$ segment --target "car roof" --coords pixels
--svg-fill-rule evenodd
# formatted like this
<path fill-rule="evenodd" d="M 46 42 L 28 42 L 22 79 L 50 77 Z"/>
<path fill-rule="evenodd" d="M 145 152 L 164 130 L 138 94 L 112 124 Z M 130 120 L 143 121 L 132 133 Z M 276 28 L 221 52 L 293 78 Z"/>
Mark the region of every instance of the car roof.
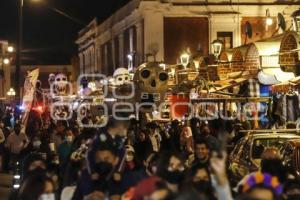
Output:
<path fill-rule="evenodd" d="M 260 134 L 249 134 L 248 137 L 251 138 L 288 138 L 286 139 L 292 138 L 290 139 L 295 138 L 299 138 L 300 140 L 300 135 L 294 134 L 292 134 L 288 133 L 290 134 L 280 133 L 281 134 L 273 133 L 262 133 Z"/>

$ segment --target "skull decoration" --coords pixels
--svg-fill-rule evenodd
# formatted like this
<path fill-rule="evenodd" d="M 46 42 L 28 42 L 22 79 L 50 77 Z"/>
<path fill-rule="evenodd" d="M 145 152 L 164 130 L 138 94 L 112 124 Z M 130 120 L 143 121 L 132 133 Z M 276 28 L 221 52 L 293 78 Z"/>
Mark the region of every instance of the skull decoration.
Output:
<path fill-rule="evenodd" d="M 159 63 L 153 62 L 149 62 L 139 66 L 135 73 L 134 78 L 134 82 L 135 84 L 137 101 L 141 103 L 147 103 L 153 104 L 154 102 L 157 106 L 164 101 L 166 91 L 167 91 L 168 87 L 167 83 L 169 78 L 167 72 L 164 71 L 159 65 Z M 143 110 L 147 112 L 151 112 L 151 109 L 149 109 L 145 108 L 150 106 L 143 106 Z"/>
<path fill-rule="evenodd" d="M 114 84 L 118 86 L 125 84 L 130 82 L 130 78 L 129 71 L 125 68 L 119 68 L 115 70 L 113 76 L 114 80 Z"/>
<path fill-rule="evenodd" d="M 67 88 L 68 84 L 68 83 L 66 75 L 62 74 L 57 74 L 55 77 L 54 85 L 55 93 L 58 95 L 63 96 L 67 95 L 68 87 Z"/>
<path fill-rule="evenodd" d="M 52 74 L 49 74 L 48 81 L 50 88 L 52 84 L 53 84 L 55 80 L 55 74 L 51 73 Z"/>

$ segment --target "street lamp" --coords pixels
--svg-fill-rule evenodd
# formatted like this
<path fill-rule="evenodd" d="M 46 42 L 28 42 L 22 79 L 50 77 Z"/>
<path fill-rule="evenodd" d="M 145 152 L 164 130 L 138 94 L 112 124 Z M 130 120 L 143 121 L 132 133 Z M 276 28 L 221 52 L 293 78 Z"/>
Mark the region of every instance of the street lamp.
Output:
<path fill-rule="evenodd" d="M 14 52 L 14 47 L 12 46 L 8 46 L 7 51 L 10 53 Z"/>
<path fill-rule="evenodd" d="M 294 31 L 298 31 L 297 32 L 299 31 L 300 23 L 300 9 L 292 13 L 291 17 L 293 18 L 293 25 Z"/>
<path fill-rule="evenodd" d="M 266 22 L 267 26 L 271 26 L 273 23 L 273 19 L 271 18 L 269 9 L 267 9 L 266 12 Z"/>
<path fill-rule="evenodd" d="M 12 88 L 11 87 L 7 93 L 8 96 L 10 97 L 14 97 L 16 94 L 15 90 Z"/>
<path fill-rule="evenodd" d="M 3 61 L 4 64 L 7 65 L 11 62 L 10 61 L 8 58 L 4 58 Z"/>
<path fill-rule="evenodd" d="M 184 53 L 182 54 L 181 54 L 180 58 L 181 64 L 184 66 L 185 70 L 188 64 L 189 64 L 190 56 L 188 53 Z"/>
<path fill-rule="evenodd" d="M 223 43 L 221 40 L 217 39 L 213 41 L 212 44 L 212 51 L 214 56 L 218 59 L 219 55 L 221 54 Z"/>

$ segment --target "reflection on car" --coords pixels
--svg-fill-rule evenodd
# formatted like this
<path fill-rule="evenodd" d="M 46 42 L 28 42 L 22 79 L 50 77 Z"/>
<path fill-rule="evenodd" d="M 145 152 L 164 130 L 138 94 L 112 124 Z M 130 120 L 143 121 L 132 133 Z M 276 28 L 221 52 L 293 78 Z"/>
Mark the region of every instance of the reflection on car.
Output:
<path fill-rule="evenodd" d="M 265 149 L 270 147 L 274 147 L 278 149 L 282 149 L 287 140 L 300 139 L 300 136 L 290 133 L 249 133 L 239 140 L 237 144 L 234 148 L 229 157 L 229 171 L 230 177 L 232 184 L 236 184 L 238 182 L 246 175 L 252 172 L 259 170 L 261 160 L 261 156 Z"/>

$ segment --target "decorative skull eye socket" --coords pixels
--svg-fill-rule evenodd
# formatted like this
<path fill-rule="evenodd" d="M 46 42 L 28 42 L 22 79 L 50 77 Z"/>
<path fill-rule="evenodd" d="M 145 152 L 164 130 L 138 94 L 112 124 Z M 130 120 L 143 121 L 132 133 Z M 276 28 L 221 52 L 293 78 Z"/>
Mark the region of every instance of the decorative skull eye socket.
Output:
<path fill-rule="evenodd" d="M 118 81 L 122 81 L 122 77 L 120 77 L 119 76 Z"/>
<path fill-rule="evenodd" d="M 150 71 L 148 70 L 144 70 L 141 72 L 141 76 L 144 78 L 148 78 L 150 75 Z"/>
<path fill-rule="evenodd" d="M 58 78 L 55 80 L 59 82 L 59 81 L 62 79 Z"/>
<path fill-rule="evenodd" d="M 165 73 L 160 73 L 159 75 L 159 79 L 162 81 L 166 81 L 168 79 L 168 75 Z"/>
<path fill-rule="evenodd" d="M 66 78 L 62 78 L 63 81 L 66 81 Z"/>
<path fill-rule="evenodd" d="M 129 78 L 126 76 L 124 79 L 127 81 Z"/>

